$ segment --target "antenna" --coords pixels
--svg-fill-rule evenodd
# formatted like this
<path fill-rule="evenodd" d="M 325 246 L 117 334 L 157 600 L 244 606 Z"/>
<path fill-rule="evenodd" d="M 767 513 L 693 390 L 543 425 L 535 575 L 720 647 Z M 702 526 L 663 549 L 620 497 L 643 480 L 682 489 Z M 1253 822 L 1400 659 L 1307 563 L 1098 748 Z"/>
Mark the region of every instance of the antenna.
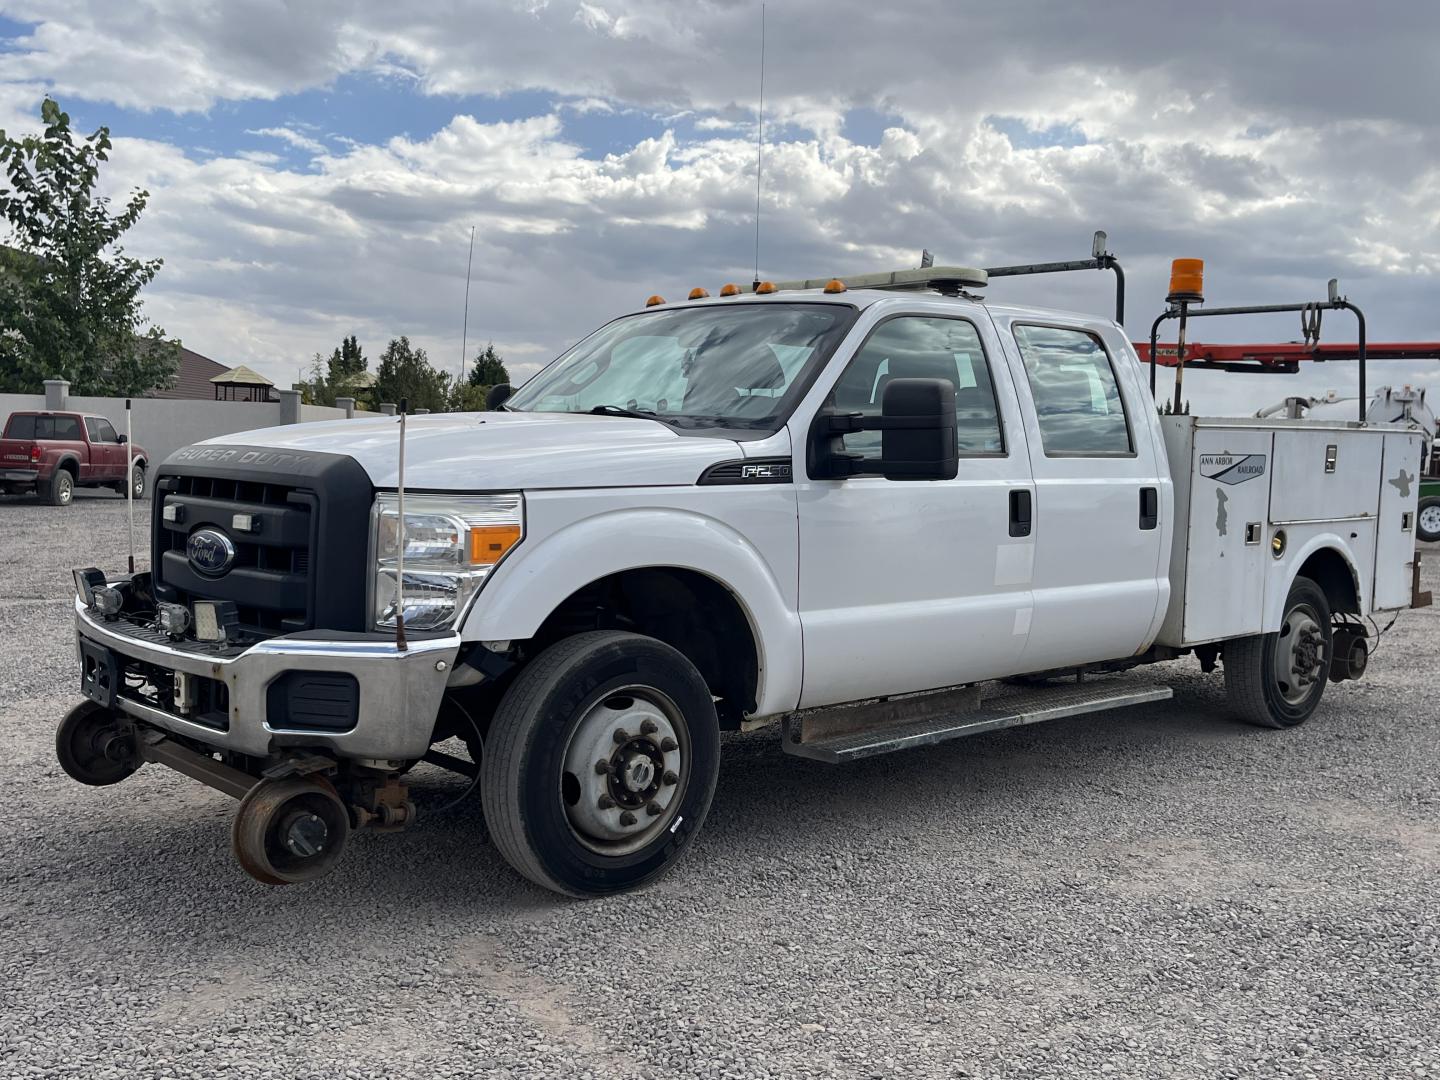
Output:
<path fill-rule="evenodd" d="M 126 479 L 126 487 L 128 522 L 128 572 L 133 575 L 135 571 L 134 540 L 134 475 L 131 412 L 131 399 L 127 397 L 125 401 L 126 423 L 126 458 L 127 462 Z"/>
<path fill-rule="evenodd" d="M 763 154 L 764 96 L 765 53 L 765 19 L 766 5 L 762 4 L 760 65 L 760 85 L 757 136 L 757 166 L 756 189 L 755 230 L 755 265 L 752 289 L 756 291 L 761 283 L 759 273 L 760 251 L 760 230 Z"/>
<path fill-rule="evenodd" d="M 464 307 L 464 314 L 462 326 L 462 361 L 460 371 L 460 381 L 463 385 L 465 377 L 465 369 L 467 357 L 468 311 L 468 296 L 470 288 L 471 268 L 473 261 L 473 245 L 476 226 L 472 225 L 469 246 L 469 254 L 467 258 L 467 270 Z"/>
<path fill-rule="evenodd" d="M 402 398 L 399 404 L 399 446 L 397 476 L 397 541 L 396 612 L 396 649 L 402 653 L 408 649 L 404 627 L 404 556 L 406 545 L 404 498 L 405 439 L 406 431 L 406 415 L 408 411 L 408 398 Z"/>

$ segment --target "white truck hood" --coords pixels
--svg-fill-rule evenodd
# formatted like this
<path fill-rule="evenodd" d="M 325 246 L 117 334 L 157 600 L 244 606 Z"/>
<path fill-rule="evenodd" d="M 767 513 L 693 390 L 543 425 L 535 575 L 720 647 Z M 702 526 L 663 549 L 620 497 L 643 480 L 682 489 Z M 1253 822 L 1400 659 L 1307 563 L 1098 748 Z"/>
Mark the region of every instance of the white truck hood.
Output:
<path fill-rule="evenodd" d="M 406 423 L 406 488 L 448 490 L 505 490 L 590 487 L 690 485 L 711 465 L 745 456 L 738 443 L 726 438 L 680 435 L 661 422 L 635 418 L 554 413 L 484 412 L 410 416 Z M 205 446 L 236 445 L 348 455 L 360 463 L 378 489 L 397 486 L 399 419 L 385 416 L 281 426 L 231 434 L 204 441 Z"/>

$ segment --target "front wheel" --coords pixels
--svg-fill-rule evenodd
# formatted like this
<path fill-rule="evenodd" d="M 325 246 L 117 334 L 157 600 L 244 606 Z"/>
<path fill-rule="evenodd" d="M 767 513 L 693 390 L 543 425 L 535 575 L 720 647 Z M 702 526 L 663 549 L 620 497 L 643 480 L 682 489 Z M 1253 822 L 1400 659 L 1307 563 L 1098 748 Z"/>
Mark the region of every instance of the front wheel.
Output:
<path fill-rule="evenodd" d="M 1311 578 L 1297 577 L 1289 593 L 1279 631 L 1225 642 L 1223 658 L 1225 682 L 1229 704 L 1239 719 L 1261 726 L 1284 729 L 1302 724 L 1314 712 L 1324 692 L 1333 651 L 1330 607 L 1324 591 Z"/>
<path fill-rule="evenodd" d="M 699 672 L 682 653 L 655 639 L 629 632 L 588 632 L 561 641 L 537 657 L 513 682 L 494 715 L 482 762 L 482 798 L 487 826 L 505 860 L 528 879 L 557 892 L 580 897 L 602 896 L 635 888 L 657 878 L 674 864 L 702 825 L 714 793 L 719 761 L 719 725 L 711 694 Z"/>
<path fill-rule="evenodd" d="M 1431 496 L 1420 501 L 1418 511 L 1418 535 L 1421 540 L 1428 542 L 1440 542 L 1440 496 Z"/>

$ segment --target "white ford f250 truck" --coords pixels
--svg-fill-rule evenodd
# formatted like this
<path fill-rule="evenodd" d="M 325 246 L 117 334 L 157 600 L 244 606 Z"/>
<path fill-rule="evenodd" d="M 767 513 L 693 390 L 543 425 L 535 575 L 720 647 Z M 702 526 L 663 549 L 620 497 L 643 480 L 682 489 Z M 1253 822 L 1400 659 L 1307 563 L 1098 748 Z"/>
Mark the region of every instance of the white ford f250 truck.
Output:
<path fill-rule="evenodd" d="M 1370 617 L 1421 603 L 1414 535 L 1422 435 L 1413 425 L 1167 415 L 1155 405 L 1136 352 L 1114 320 L 981 301 L 984 271 L 934 268 L 851 280 L 750 286 L 647 307 L 608 323 L 545 368 L 493 412 L 314 423 L 219 438 L 180 450 L 155 470 L 151 571 L 127 576 L 78 569 L 75 617 L 85 697 L 56 732 L 61 765 L 81 783 L 114 784 L 150 761 L 166 764 L 241 799 L 231 841 L 245 870 L 271 884 L 308 880 L 331 869 L 353 828 L 399 829 L 414 819 L 405 773 L 421 760 L 457 769 L 478 784 L 488 827 L 506 861 L 541 886 L 577 896 L 603 895 L 647 883 L 674 863 L 700 830 L 715 789 L 722 732 L 781 720 L 784 751 L 833 763 L 1013 725 L 1168 698 L 1171 689 L 1115 672 L 1189 653 L 1222 672 L 1236 718 L 1290 728 L 1314 713 L 1326 685 L 1364 672 Z M 478 765 L 438 746 L 458 737 Z"/>

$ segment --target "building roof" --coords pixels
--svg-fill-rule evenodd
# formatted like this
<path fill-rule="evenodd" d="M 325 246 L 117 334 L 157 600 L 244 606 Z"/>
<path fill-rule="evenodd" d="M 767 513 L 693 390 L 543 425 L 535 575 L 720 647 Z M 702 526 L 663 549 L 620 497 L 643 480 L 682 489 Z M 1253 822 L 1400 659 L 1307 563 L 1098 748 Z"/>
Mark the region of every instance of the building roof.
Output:
<path fill-rule="evenodd" d="M 375 387 L 377 383 L 377 376 L 369 370 L 363 370 L 352 375 L 342 378 L 336 386 L 348 389 L 369 389 Z"/>
<path fill-rule="evenodd" d="M 223 372 L 210 379 L 210 383 L 218 385 L 238 385 L 272 387 L 273 382 L 243 365 L 239 365 L 231 369 Z"/>
<path fill-rule="evenodd" d="M 161 399 L 188 399 L 209 400 L 215 395 L 211 381 L 214 376 L 222 374 L 228 370 L 225 366 L 191 350 L 181 347 L 179 355 L 175 381 L 171 388 L 153 391 L 150 396 Z"/>

